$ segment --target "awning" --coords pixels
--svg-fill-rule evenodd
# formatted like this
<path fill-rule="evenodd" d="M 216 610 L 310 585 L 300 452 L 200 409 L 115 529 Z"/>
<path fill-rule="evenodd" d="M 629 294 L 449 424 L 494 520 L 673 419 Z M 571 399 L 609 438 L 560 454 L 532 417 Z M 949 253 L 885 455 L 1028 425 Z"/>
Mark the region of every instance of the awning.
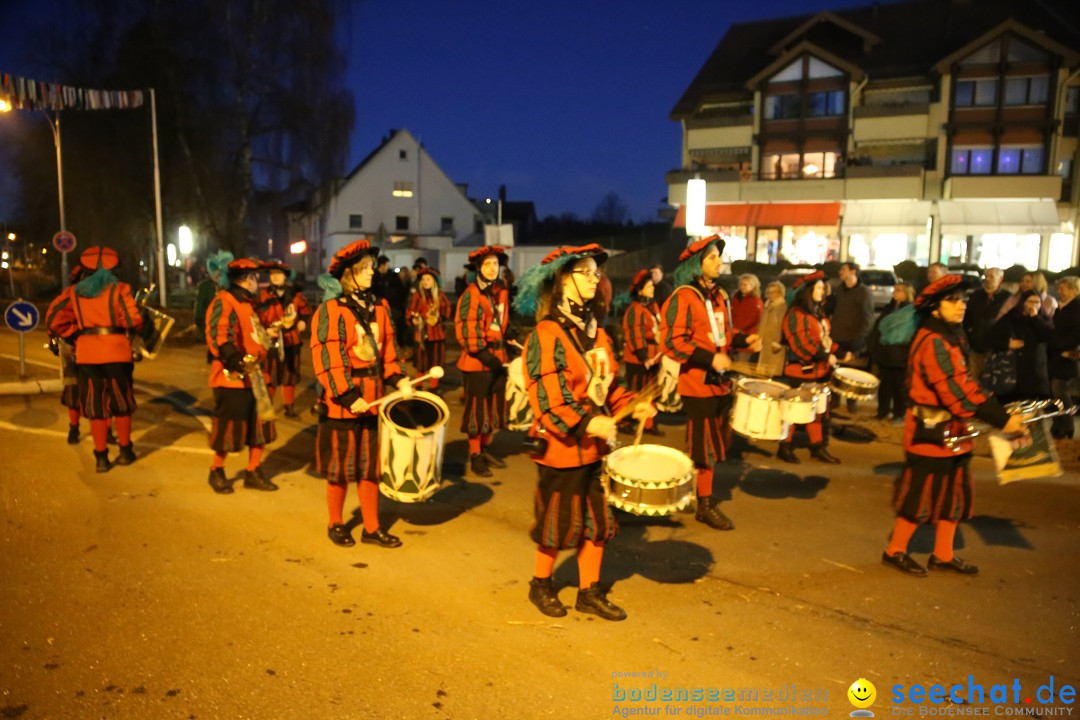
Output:
<path fill-rule="evenodd" d="M 942 234 L 959 234 L 972 235 L 993 233 L 1042 234 L 1059 230 L 1061 223 L 1055 202 L 1051 200 L 1018 200 L 996 199 L 992 200 L 954 200 L 938 202 Z"/>
<path fill-rule="evenodd" d="M 932 203 L 928 201 L 848 201 L 844 202 L 842 233 L 846 235 L 859 233 L 868 234 L 879 232 L 905 232 L 912 234 L 925 233 L 928 220 L 930 216 Z"/>
<path fill-rule="evenodd" d="M 837 203 L 822 203 L 710 204 L 706 205 L 705 225 L 710 227 L 727 226 L 777 227 L 784 226 L 837 226 L 841 204 Z M 679 206 L 674 224 L 675 227 L 685 227 L 686 206 Z"/>

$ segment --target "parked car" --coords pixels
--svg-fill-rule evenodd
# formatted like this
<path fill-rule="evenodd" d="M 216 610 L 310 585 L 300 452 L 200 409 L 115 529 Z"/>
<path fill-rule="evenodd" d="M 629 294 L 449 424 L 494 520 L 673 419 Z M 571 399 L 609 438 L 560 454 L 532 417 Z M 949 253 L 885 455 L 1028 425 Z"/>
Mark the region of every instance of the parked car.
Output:
<path fill-rule="evenodd" d="M 816 272 L 816 268 L 790 268 L 782 271 L 777 279 L 785 286 L 790 289 L 801 277 L 811 273 Z"/>
<path fill-rule="evenodd" d="M 873 298 L 875 309 L 880 309 L 892 301 L 893 290 L 898 281 L 893 270 L 870 268 L 860 270 L 859 275 L 860 282 L 870 289 Z"/>

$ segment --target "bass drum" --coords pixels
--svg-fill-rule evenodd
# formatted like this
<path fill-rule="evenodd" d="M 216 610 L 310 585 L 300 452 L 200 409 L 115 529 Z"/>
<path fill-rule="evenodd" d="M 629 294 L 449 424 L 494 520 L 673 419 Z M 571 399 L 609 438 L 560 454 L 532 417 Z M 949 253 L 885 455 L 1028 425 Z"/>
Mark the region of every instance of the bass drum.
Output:
<path fill-rule="evenodd" d="M 682 401 L 678 391 L 678 380 L 680 372 L 680 363 L 665 355 L 661 357 L 658 378 L 660 385 L 660 393 L 657 397 L 654 404 L 658 411 L 668 413 L 679 413 L 682 409 Z"/>
<path fill-rule="evenodd" d="M 439 396 L 425 392 L 418 392 L 408 399 L 400 398 L 382 404 L 379 409 L 379 428 L 380 492 L 387 497 L 402 502 L 412 503 L 427 500 L 440 488 L 446 428 L 449 418 L 449 408 Z"/>
<path fill-rule="evenodd" d="M 517 357 L 507 365 L 508 374 L 506 386 L 507 428 L 514 431 L 522 431 L 527 430 L 532 426 L 533 416 L 526 389 L 523 358 Z"/>

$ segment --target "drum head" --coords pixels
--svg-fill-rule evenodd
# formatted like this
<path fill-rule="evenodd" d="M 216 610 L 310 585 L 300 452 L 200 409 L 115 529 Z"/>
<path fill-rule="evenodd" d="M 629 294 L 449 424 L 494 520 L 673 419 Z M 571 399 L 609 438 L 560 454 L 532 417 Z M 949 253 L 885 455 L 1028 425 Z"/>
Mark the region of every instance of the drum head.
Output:
<path fill-rule="evenodd" d="M 439 406 L 423 397 L 414 397 L 410 399 L 403 399 L 391 402 L 386 411 L 387 416 L 392 423 L 402 428 L 412 430 L 421 430 L 438 426 L 443 418 L 443 411 Z"/>
<path fill-rule="evenodd" d="M 859 385 L 870 386 L 877 386 L 879 382 L 878 378 L 871 373 L 853 368 L 835 368 L 834 374 L 848 381 Z"/>
<path fill-rule="evenodd" d="M 607 465 L 610 470 L 623 476 L 630 477 L 643 483 L 671 482 L 693 469 L 693 461 L 684 453 L 671 447 L 649 444 L 618 448 L 607 457 Z"/>
<path fill-rule="evenodd" d="M 789 386 L 780 382 L 764 380 L 745 379 L 739 382 L 739 390 L 754 396 L 765 396 L 778 398 L 786 391 L 790 390 Z"/>

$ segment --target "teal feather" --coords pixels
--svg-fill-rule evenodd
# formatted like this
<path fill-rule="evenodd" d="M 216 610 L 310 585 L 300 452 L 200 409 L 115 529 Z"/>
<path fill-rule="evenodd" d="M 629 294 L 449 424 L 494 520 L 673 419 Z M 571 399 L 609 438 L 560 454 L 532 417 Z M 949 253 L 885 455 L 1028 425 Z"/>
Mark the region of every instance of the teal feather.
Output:
<path fill-rule="evenodd" d="M 227 288 L 229 284 L 227 272 L 227 265 L 234 260 L 234 255 L 230 252 L 223 250 L 208 257 L 206 261 L 206 267 L 209 276 L 219 288 Z"/>
<path fill-rule="evenodd" d="M 593 256 L 589 254 L 570 254 L 561 256 L 549 263 L 536 265 L 528 268 L 517 283 L 518 293 L 513 303 L 513 307 L 516 312 L 527 317 L 531 317 L 535 315 L 543 289 L 548 285 L 553 285 L 555 277 L 562 268 L 580 259 Z"/>
<path fill-rule="evenodd" d="M 317 283 L 319 288 L 323 290 L 322 303 L 340 297 L 343 293 L 343 288 L 339 280 L 335 278 L 328 273 L 323 273 L 318 276 Z"/>
<path fill-rule="evenodd" d="M 75 291 L 80 297 L 93 298 L 97 297 L 108 286 L 118 282 L 116 277 L 108 270 L 104 268 L 100 268 L 76 284 Z"/>
<path fill-rule="evenodd" d="M 634 299 L 627 290 L 619 293 L 613 298 L 612 305 L 612 310 L 617 314 L 621 315 Z"/>
<path fill-rule="evenodd" d="M 673 280 L 676 287 L 693 284 L 702 276 L 701 260 L 707 254 L 716 246 L 716 242 L 711 242 L 702 250 L 696 253 L 678 265 L 675 269 L 673 275 Z"/>

